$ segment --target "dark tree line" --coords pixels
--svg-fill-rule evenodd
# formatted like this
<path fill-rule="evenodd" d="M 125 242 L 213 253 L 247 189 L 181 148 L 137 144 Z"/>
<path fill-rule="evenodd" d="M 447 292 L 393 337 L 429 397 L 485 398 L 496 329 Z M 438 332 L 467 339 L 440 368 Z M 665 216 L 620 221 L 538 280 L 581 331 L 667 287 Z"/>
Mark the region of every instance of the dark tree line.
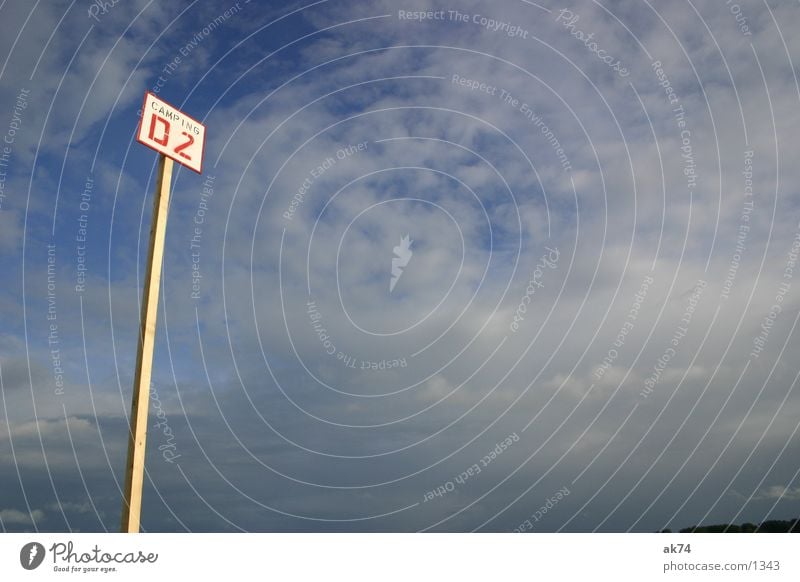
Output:
<path fill-rule="evenodd" d="M 771 520 L 765 521 L 760 524 L 746 523 L 739 525 L 724 524 L 704 526 L 693 526 L 679 530 L 679 533 L 800 533 L 800 518 L 796 518 L 792 520 Z M 670 529 L 665 529 L 661 533 L 672 533 Z"/>

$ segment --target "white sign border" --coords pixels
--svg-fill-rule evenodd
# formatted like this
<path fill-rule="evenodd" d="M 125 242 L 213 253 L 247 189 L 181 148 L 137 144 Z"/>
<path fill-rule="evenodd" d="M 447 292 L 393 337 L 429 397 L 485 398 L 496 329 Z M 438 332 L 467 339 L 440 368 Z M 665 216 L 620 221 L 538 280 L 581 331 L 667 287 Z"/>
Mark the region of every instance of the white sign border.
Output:
<path fill-rule="evenodd" d="M 168 157 L 177 163 L 202 176 L 203 167 L 205 159 L 206 135 L 207 126 L 185 113 L 179 108 L 173 105 L 149 90 L 146 90 L 144 96 L 142 104 L 139 125 L 136 132 L 136 141 L 161 155 Z M 145 106 L 147 102 L 148 94 L 152 97 L 177 111 L 186 118 L 203 127 L 203 142 L 201 150 L 201 162 L 199 171 L 185 163 L 185 161 L 176 156 L 155 149 L 151 145 L 140 138 L 145 117 Z"/>

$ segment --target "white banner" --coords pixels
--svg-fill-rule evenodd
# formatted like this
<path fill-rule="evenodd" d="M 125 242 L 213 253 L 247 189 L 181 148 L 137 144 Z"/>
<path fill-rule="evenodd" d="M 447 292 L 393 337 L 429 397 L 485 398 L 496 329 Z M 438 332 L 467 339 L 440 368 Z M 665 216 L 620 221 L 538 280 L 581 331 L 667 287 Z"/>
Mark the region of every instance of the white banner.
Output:
<path fill-rule="evenodd" d="M 101 580 L 128 581 L 186 579 L 187 574 L 203 580 L 250 580 L 255 573 L 259 580 L 337 581 L 480 580 L 580 580 L 649 581 L 657 578 L 667 580 L 799 580 L 798 555 L 800 536 L 787 534 L 329 534 L 5 534 L 0 537 L 0 568 L 4 580 Z"/>

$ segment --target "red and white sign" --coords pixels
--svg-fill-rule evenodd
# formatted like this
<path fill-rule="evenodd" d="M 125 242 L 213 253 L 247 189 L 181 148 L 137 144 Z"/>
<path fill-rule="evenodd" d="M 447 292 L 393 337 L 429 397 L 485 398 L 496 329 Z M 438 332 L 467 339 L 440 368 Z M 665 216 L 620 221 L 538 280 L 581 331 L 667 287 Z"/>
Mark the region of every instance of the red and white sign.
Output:
<path fill-rule="evenodd" d="M 149 147 L 198 173 L 202 173 L 202 160 L 204 151 L 205 135 L 205 126 L 157 97 L 148 91 L 145 96 L 139 128 L 136 140 Z"/>

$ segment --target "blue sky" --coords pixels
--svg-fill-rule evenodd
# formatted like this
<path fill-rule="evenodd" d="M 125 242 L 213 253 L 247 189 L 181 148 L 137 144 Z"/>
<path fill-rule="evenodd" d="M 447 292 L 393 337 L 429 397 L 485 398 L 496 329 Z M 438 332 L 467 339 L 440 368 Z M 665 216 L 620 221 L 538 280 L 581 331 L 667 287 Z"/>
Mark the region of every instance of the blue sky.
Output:
<path fill-rule="evenodd" d="M 0 6 L 0 149 L 0 260 L 6 284 L 0 287 L 0 527 L 5 531 L 115 531 L 118 527 L 137 330 L 157 155 L 134 140 L 143 96 L 148 89 L 207 125 L 204 175 L 176 166 L 166 242 L 155 358 L 142 527 L 148 531 L 648 531 L 698 524 L 788 519 L 800 513 L 797 365 L 798 276 L 798 147 L 797 6 L 779 2 L 591 2 L 369 1 L 164 3 L 124 0 L 110 3 L 5 1 Z M 411 255 L 394 253 L 408 235 Z"/>

